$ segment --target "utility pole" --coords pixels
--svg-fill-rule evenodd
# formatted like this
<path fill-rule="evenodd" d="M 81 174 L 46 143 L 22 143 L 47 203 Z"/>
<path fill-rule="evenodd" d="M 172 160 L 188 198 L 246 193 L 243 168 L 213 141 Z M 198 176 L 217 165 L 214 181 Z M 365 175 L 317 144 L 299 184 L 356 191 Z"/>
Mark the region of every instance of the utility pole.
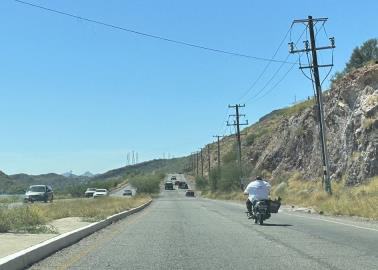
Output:
<path fill-rule="evenodd" d="M 240 104 L 236 104 L 234 105 L 230 105 L 227 107 L 231 108 L 235 108 L 235 114 L 233 115 L 229 115 L 235 117 L 235 119 L 232 124 L 227 121 L 227 126 L 236 126 L 236 135 L 238 150 L 238 159 L 240 174 L 240 184 L 241 188 L 243 188 L 242 175 L 242 163 L 241 159 L 242 155 L 241 148 L 241 141 L 240 126 L 244 125 L 248 125 L 248 121 L 247 119 L 244 123 L 240 123 L 240 117 L 245 117 L 245 114 L 240 114 L 239 109 L 245 107 L 245 104 L 241 105 Z"/>
<path fill-rule="evenodd" d="M 210 150 L 210 144 L 208 144 L 207 147 L 208 162 L 208 177 L 210 178 L 211 161 Z"/>
<path fill-rule="evenodd" d="M 201 176 L 203 177 L 204 176 L 203 163 L 203 158 L 202 147 L 200 150 L 201 165 Z"/>
<path fill-rule="evenodd" d="M 221 159 L 220 154 L 220 138 L 224 137 L 219 135 L 215 135 L 212 137 L 217 138 L 217 152 L 218 166 L 218 170 L 220 170 L 221 162 L 220 157 Z"/>
<path fill-rule="evenodd" d="M 329 38 L 331 44 L 330 46 L 316 47 L 316 38 L 314 32 L 314 23 L 321 22 L 324 24 L 327 20 L 327 18 L 313 18 L 309 15 L 307 19 L 299 20 L 294 20 L 293 24 L 297 23 L 306 24 L 309 30 L 310 38 L 310 47 L 308 40 L 304 41 L 305 49 L 299 50 L 294 50 L 294 46 L 292 42 L 288 44 L 290 48 L 290 53 L 307 53 L 311 52 L 312 59 L 312 63 L 307 66 L 300 66 L 300 69 L 311 69 L 311 73 L 313 78 L 313 83 L 315 83 L 316 100 L 317 104 L 317 110 L 319 125 L 320 140 L 321 144 L 322 155 L 323 175 L 323 179 L 324 187 L 326 192 L 331 195 L 332 193 L 330 178 L 329 163 L 327 147 L 326 133 L 326 129 L 324 117 L 324 112 L 323 99 L 320 79 L 319 72 L 319 67 L 332 67 L 334 64 L 320 65 L 318 63 L 317 54 L 317 50 L 334 49 L 335 47 L 334 37 Z"/>
<path fill-rule="evenodd" d="M 192 152 L 190 156 L 190 160 L 191 164 L 190 167 L 190 171 L 194 173 L 194 167 L 195 169 L 194 165 L 195 167 L 194 163 L 195 163 L 194 157 L 194 153 Z"/>
<path fill-rule="evenodd" d="M 199 171 L 198 173 L 199 169 L 199 154 L 197 150 L 196 155 L 196 176 L 198 176 L 198 175 Z"/>

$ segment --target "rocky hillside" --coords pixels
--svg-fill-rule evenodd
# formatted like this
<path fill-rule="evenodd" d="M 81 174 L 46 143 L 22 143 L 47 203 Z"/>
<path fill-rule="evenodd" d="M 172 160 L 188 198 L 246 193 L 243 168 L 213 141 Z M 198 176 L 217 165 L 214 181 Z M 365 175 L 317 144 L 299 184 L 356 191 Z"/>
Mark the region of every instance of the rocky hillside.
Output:
<path fill-rule="evenodd" d="M 327 140 L 330 159 L 330 167 L 331 179 L 337 181 L 344 180 L 346 184 L 353 185 L 363 182 L 372 177 L 378 175 L 378 64 L 377 64 L 355 70 L 337 81 L 332 88 L 324 93 L 325 113 L 327 132 Z M 316 110 L 314 100 L 309 100 L 290 107 L 274 111 L 262 118 L 256 123 L 244 130 L 247 135 L 243 137 L 243 159 L 246 169 L 250 168 L 271 174 L 273 178 L 289 173 L 300 172 L 304 178 L 310 180 L 319 178 L 321 174 L 321 163 L 319 135 Z M 234 147 L 234 137 L 226 137 L 222 142 L 223 155 L 229 155 Z M 211 144 L 211 156 L 216 157 L 216 144 Z M 216 158 L 212 158 L 212 164 L 216 166 Z"/>

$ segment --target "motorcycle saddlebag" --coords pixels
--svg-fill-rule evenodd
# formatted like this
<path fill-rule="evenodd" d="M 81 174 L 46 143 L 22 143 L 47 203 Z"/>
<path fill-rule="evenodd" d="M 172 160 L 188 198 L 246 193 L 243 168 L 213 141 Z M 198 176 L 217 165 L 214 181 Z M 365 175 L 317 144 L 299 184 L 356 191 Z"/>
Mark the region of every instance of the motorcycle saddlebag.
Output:
<path fill-rule="evenodd" d="M 272 213 L 278 213 L 278 211 L 281 205 L 281 202 L 277 200 L 270 200 L 269 207 L 269 212 Z"/>

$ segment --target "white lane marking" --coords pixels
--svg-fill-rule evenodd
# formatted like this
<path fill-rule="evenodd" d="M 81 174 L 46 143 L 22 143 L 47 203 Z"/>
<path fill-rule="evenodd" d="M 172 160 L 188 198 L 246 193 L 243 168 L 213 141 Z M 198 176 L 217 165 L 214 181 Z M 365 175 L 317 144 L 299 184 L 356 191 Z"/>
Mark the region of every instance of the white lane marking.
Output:
<path fill-rule="evenodd" d="M 325 219 L 321 218 L 311 217 L 299 215 L 291 214 L 285 212 L 281 212 L 287 215 L 293 216 L 310 219 L 318 220 L 327 222 L 332 223 L 338 224 L 346 226 L 354 227 L 356 228 L 368 230 L 378 232 L 378 229 L 371 228 L 365 227 L 360 226 L 346 223 L 341 222 L 333 220 Z"/>

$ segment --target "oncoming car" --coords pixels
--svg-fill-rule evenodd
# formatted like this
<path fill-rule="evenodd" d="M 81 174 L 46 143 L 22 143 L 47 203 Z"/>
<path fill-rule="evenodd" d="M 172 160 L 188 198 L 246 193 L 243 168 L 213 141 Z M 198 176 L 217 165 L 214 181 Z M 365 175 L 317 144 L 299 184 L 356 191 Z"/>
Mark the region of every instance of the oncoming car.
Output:
<path fill-rule="evenodd" d="M 96 189 L 96 190 L 93 195 L 93 198 L 102 197 L 108 196 L 109 194 L 107 189 Z"/>
<path fill-rule="evenodd" d="M 51 186 L 45 185 L 33 185 L 28 188 L 28 189 L 25 194 L 24 198 L 24 202 L 30 202 L 32 203 L 36 201 L 44 201 L 46 204 L 48 200 L 49 201 L 52 202 L 54 197 L 53 192 Z"/>
<path fill-rule="evenodd" d="M 165 185 L 165 190 L 174 190 L 174 187 L 172 182 L 170 181 L 168 182 L 166 182 Z"/>
<path fill-rule="evenodd" d="M 186 182 L 180 182 L 178 187 L 180 188 L 178 189 L 188 189 L 188 186 Z"/>
<path fill-rule="evenodd" d="M 132 195 L 132 190 L 128 189 L 125 189 L 123 192 L 123 196 L 132 196 L 133 194 Z"/>

